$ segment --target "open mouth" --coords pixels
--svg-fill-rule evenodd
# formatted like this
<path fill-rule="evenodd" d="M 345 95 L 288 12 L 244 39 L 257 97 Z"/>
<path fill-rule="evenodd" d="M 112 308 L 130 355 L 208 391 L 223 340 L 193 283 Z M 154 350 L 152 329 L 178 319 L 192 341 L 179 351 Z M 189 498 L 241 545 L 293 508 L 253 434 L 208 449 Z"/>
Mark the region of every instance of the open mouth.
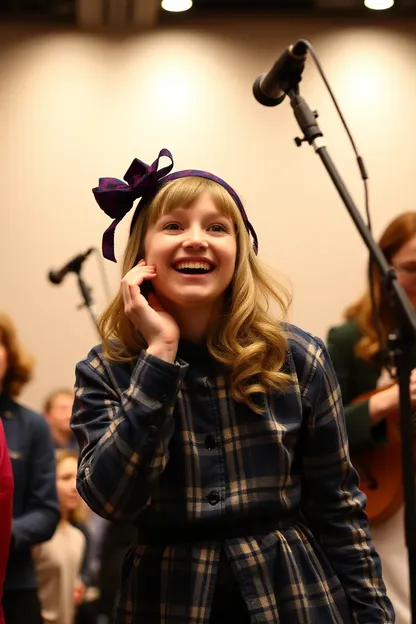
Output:
<path fill-rule="evenodd" d="M 181 261 L 173 265 L 174 270 L 182 274 L 187 275 L 202 275 L 211 273 L 215 269 L 215 265 L 210 262 L 197 262 Z"/>

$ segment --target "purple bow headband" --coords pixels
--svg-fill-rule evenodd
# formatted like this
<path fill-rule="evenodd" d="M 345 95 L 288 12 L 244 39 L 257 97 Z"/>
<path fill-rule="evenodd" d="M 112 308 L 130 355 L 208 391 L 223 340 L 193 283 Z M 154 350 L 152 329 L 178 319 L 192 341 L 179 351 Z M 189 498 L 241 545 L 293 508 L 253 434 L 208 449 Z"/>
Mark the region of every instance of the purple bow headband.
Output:
<path fill-rule="evenodd" d="M 240 212 L 247 230 L 253 239 L 253 247 L 256 254 L 258 250 L 258 241 L 256 233 L 248 219 L 241 201 L 236 192 L 222 179 L 208 172 L 197 170 L 184 170 L 168 175 L 173 167 L 173 160 L 171 152 L 163 148 L 159 153 L 158 157 L 150 166 L 138 159 L 134 159 L 124 177 L 125 182 L 115 178 L 100 178 L 98 187 L 93 188 L 94 197 L 103 211 L 114 220 L 104 233 L 102 243 L 103 256 L 112 261 L 116 262 L 114 251 L 114 236 L 117 225 L 131 209 L 135 200 L 141 198 L 134 215 L 130 231 L 130 233 L 140 211 L 164 184 L 169 181 L 183 177 L 194 176 L 210 179 L 223 186 L 234 200 Z M 172 163 L 158 170 L 159 161 L 164 156 L 168 157 Z"/>

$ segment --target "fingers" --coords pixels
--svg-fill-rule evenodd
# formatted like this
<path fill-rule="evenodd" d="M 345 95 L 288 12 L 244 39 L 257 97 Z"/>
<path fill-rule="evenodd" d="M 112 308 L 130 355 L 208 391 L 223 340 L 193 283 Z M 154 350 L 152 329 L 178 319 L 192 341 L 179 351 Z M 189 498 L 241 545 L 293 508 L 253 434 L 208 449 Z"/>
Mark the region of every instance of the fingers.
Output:
<path fill-rule="evenodd" d="M 144 279 L 150 279 L 156 276 L 156 269 L 155 265 L 148 265 L 143 262 L 145 261 L 140 261 L 140 263 L 134 267 L 123 277 L 122 281 L 130 285 L 140 286 Z"/>
<path fill-rule="evenodd" d="M 146 299 L 141 293 L 140 286 L 144 280 L 152 280 L 156 275 L 156 270 L 154 265 L 147 265 L 143 259 L 125 275 L 121 281 L 121 287 L 124 304 L 124 311 L 126 315 L 133 322 L 136 312 L 142 309 L 148 305 Z"/>
<path fill-rule="evenodd" d="M 154 265 L 150 266 L 140 263 L 128 272 L 121 281 L 123 297 L 126 301 L 131 301 L 132 297 L 137 297 L 140 293 L 140 286 L 144 280 L 152 280 L 156 275 L 156 270 Z"/>
<path fill-rule="evenodd" d="M 131 296 L 129 287 L 127 283 L 123 279 L 121 282 L 121 288 L 124 304 L 124 308 L 132 306 L 131 305 Z"/>
<path fill-rule="evenodd" d="M 413 405 L 416 403 L 416 369 L 411 370 L 410 383 L 410 388 L 409 386 L 411 400 Z"/>
<path fill-rule="evenodd" d="M 411 382 L 409 390 L 410 390 L 410 394 L 413 401 L 415 401 L 416 399 L 416 383 L 412 382 Z"/>

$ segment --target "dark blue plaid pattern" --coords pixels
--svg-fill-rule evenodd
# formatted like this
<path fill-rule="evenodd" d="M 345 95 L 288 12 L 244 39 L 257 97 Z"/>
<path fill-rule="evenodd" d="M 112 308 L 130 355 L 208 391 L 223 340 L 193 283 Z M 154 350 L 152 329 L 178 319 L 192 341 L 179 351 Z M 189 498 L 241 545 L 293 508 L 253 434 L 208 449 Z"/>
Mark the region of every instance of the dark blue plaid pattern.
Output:
<path fill-rule="evenodd" d="M 263 409 L 260 415 L 231 399 L 223 372 L 203 348 L 180 343 L 175 365 L 142 352 L 135 363 L 108 362 L 98 346 L 76 368 L 76 395 L 71 425 L 81 448 L 77 486 L 83 498 L 96 513 L 112 520 L 136 522 L 139 537 L 126 557 L 122 572 L 122 585 L 115 616 L 117 624 L 208 624 L 221 552 L 228 560 L 254 623 L 293 624 L 385 624 L 394 622 L 394 614 L 382 580 L 380 560 L 371 542 L 365 511 L 365 498 L 358 488 L 358 475 L 350 463 L 340 391 L 323 342 L 289 324 L 286 369 L 292 378 L 288 391 L 256 396 L 256 402 Z"/>

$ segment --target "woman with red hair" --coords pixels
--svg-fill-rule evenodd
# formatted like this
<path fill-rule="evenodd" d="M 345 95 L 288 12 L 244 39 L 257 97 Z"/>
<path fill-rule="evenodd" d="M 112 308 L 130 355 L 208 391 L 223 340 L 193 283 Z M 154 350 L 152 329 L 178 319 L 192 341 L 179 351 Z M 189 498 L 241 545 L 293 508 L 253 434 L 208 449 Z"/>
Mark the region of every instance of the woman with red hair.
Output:
<path fill-rule="evenodd" d="M 371 534 L 382 561 L 384 581 L 396 612 L 396 624 L 411 624 L 408 563 L 404 529 L 404 506 L 399 504 L 395 510 L 391 501 L 391 513 L 387 507 L 387 489 L 380 479 L 375 478 L 374 453 L 384 448 L 388 458 L 380 464 L 388 467 L 389 473 L 393 474 L 395 461 L 401 459 L 392 449 L 393 434 L 399 421 L 399 391 L 395 371 L 391 364 L 387 349 L 388 337 L 395 329 L 395 317 L 391 302 L 382 285 L 382 280 L 378 267 L 374 265 L 371 269 L 372 294 L 369 287 L 344 313 L 345 322 L 329 330 L 327 345 L 342 392 L 349 443 L 354 459 L 360 453 L 362 458 L 356 464 L 366 468 L 361 472 L 362 484 L 373 482 L 369 487 L 367 513 L 372 517 L 370 494 L 378 490 L 385 499 L 386 511 L 372 518 Z M 386 228 L 379 241 L 379 245 L 388 262 L 396 270 L 397 280 L 416 309 L 416 210 L 398 215 Z M 413 351 L 411 362 L 413 369 L 410 382 L 410 394 L 413 407 L 416 408 L 416 352 Z M 395 423 L 391 430 L 389 423 Z M 373 462 L 368 454 L 372 452 Z"/>

